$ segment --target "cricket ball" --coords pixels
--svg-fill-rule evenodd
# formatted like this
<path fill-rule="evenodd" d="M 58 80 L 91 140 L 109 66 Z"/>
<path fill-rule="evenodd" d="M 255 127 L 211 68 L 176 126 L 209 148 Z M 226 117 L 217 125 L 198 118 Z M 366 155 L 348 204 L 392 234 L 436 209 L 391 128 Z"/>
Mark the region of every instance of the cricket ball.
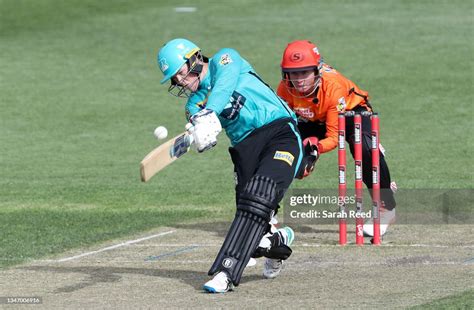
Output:
<path fill-rule="evenodd" d="M 168 134 L 168 130 L 163 126 L 158 126 L 154 131 L 154 136 L 159 140 L 165 139 L 166 138 Z"/>

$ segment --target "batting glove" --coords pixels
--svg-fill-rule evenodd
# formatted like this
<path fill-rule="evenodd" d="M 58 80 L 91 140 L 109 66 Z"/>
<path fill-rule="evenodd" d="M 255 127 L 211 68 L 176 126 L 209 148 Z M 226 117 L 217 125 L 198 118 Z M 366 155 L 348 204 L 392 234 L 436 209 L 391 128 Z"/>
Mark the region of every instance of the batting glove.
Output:
<path fill-rule="evenodd" d="M 194 130 L 192 132 L 194 142 L 199 153 L 209 149 L 213 147 L 217 144 L 217 135 L 221 132 L 222 128 L 221 124 L 217 116 L 214 111 L 208 109 L 204 109 L 199 112 L 193 115 L 190 120 L 194 126 Z"/>

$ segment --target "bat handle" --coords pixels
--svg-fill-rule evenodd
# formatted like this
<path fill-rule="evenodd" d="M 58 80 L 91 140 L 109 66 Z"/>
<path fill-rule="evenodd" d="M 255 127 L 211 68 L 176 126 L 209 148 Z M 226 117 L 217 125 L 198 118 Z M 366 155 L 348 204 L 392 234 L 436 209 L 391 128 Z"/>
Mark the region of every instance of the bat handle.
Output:
<path fill-rule="evenodd" d="M 195 142 L 194 141 L 193 135 L 188 133 L 187 138 L 190 146 L 191 145 Z"/>
<path fill-rule="evenodd" d="M 193 133 L 194 131 L 194 125 L 192 123 L 188 123 L 185 125 L 185 129 L 187 132 L 187 138 L 190 146 L 191 145 L 194 143 Z"/>

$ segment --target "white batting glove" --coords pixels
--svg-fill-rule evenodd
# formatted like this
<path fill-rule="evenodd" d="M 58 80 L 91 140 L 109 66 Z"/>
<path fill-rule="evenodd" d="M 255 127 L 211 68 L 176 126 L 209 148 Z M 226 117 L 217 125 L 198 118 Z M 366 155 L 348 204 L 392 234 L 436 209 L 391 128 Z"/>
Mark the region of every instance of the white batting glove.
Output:
<path fill-rule="evenodd" d="M 222 127 L 218 118 L 214 111 L 207 109 L 203 109 L 203 110 L 195 114 L 191 117 L 191 121 L 194 126 L 194 130 L 192 132 L 193 138 L 198 152 L 202 152 L 209 149 L 213 147 L 217 144 L 217 135 L 222 131 Z"/>

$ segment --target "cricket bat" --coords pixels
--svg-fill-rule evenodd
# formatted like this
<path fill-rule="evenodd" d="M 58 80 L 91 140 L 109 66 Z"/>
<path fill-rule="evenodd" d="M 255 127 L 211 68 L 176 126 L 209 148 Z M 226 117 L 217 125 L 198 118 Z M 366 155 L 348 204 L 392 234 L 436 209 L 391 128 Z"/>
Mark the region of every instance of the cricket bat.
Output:
<path fill-rule="evenodd" d="M 142 182 L 147 182 L 157 173 L 169 165 L 184 154 L 188 152 L 193 142 L 193 137 L 186 131 L 162 144 L 150 152 L 140 163 L 140 173 Z"/>

